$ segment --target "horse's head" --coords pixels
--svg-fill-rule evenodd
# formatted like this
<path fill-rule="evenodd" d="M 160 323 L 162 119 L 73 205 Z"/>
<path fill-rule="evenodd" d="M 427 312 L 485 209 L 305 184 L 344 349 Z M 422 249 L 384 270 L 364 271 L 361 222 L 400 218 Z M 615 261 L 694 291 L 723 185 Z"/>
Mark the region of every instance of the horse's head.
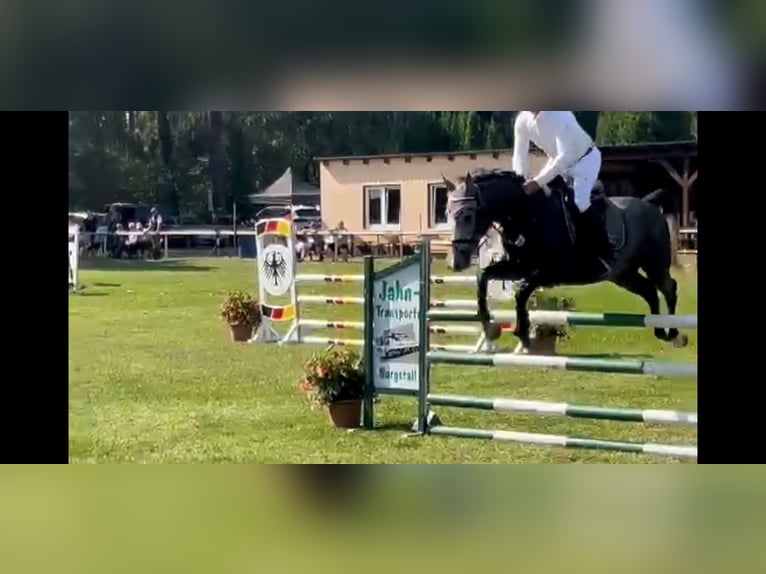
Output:
<path fill-rule="evenodd" d="M 450 267 L 455 271 L 460 272 L 470 267 L 472 256 L 477 250 L 482 238 L 487 232 L 493 222 L 507 223 L 515 203 L 524 196 L 522 189 L 523 178 L 512 172 L 489 172 L 476 175 L 469 173 L 457 185 L 444 178 L 445 184 L 450 192 L 447 211 L 451 221 L 452 235 L 451 239 L 452 253 Z"/>

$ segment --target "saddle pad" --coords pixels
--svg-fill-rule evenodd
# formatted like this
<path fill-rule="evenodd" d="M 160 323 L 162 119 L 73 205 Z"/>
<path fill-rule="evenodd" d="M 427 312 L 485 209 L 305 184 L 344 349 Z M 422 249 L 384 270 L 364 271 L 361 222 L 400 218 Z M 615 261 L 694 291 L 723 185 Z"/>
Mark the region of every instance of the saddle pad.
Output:
<path fill-rule="evenodd" d="M 626 240 L 626 228 L 623 209 L 622 210 L 609 199 L 607 197 L 604 217 L 605 221 L 605 225 L 610 245 L 614 251 L 619 251 L 624 247 Z"/>

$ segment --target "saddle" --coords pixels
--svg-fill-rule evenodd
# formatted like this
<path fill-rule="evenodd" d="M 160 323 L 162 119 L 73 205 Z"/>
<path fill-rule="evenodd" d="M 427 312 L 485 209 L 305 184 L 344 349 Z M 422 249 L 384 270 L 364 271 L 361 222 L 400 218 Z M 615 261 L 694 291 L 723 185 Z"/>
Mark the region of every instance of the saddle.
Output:
<path fill-rule="evenodd" d="M 626 239 L 626 229 L 623 211 L 607 197 L 592 198 L 592 210 L 594 208 L 606 230 L 610 245 L 614 252 L 620 251 L 624 246 Z M 574 200 L 574 190 L 562 180 L 564 179 L 558 178 L 550 185 L 552 199 L 561 202 L 565 225 L 574 247 L 577 236 L 577 222 L 581 213 Z"/>

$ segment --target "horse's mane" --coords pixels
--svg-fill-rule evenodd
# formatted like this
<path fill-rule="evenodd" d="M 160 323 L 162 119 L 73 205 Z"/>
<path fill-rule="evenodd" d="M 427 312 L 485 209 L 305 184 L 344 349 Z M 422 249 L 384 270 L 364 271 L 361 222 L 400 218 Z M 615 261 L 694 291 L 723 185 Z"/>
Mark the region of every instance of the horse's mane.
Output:
<path fill-rule="evenodd" d="M 511 170 L 479 168 L 468 173 L 477 189 L 486 196 L 503 197 L 503 202 L 513 198 L 513 195 L 508 194 L 509 189 L 515 189 L 520 192 L 524 177 Z M 459 197 L 454 193 L 450 194 L 448 202 L 448 211 L 454 212 L 459 204 L 467 199 L 467 188 L 462 188 L 462 192 Z M 467 176 L 458 178 L 459 184 L 464 184 L 466 180 Z"/>
<path fill-rule="evenodd" d="M 479 168 L 470 172 L 471 177 L 477 185 L 492 183 L 496 181 L 509 180 L 514 183 L 523 182 L 525 178 L 521 175 L 511 170 Z M 465 176 L 458 178 L 459 183 L 464 183 L 466 178 Z"/>

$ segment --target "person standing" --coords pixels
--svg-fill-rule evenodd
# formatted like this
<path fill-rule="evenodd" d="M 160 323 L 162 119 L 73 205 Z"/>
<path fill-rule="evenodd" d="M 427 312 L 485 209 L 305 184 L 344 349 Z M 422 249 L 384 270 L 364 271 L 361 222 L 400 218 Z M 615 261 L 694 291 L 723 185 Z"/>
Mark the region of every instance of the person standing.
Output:
<path fill-rule="evenodd" d="M 163 219 L 156 206 L 150 209 L 150 215 L 148 221 L 147 231 L 151 239 L 152 249 L 152 259 L 159 259 L 161 252 L 161 240 L 160 231 L 162 231 Z"/>

